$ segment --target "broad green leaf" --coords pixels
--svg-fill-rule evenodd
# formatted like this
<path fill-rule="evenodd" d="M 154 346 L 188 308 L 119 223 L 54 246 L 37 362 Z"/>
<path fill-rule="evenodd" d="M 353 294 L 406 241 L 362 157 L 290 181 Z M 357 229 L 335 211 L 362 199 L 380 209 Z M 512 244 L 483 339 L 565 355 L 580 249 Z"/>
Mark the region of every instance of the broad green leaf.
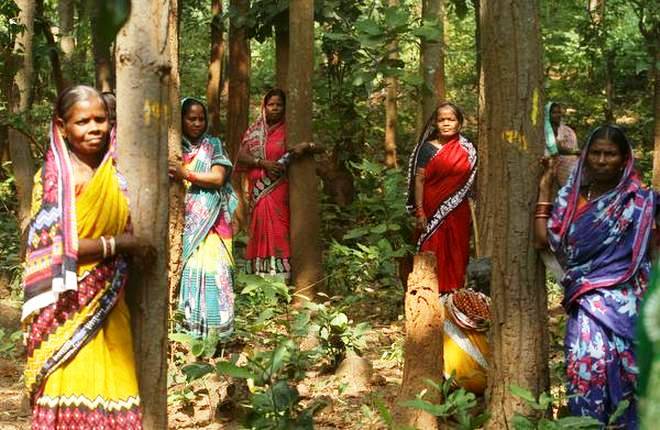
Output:
<path fill-rule="evenodd" d="M 214 370 L 213 366 L 207 363 L 203 363 L 192 363 L 184 366 L 181 370 L 186 376 L 187 381 L 191 382 L 200 378 L 210 373 Z"/>
<path fill-rule="evenodd" d="M 230 376 L 235 378 L 244 379 L 255 379 L 255 375 L 248 369 L 244 367 L 239 367 L 232 363 L 225 361 L 218 361 L 215 366 L 216 371 L 219 375 L 223 375 Z"/>

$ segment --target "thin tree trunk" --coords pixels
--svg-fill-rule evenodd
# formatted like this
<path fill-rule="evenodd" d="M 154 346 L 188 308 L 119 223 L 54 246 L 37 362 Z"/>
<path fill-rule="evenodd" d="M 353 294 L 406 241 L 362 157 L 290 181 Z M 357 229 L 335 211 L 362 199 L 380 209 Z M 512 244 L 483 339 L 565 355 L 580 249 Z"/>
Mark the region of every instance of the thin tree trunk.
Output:
<path fill-rule="evenodd" d="M 422 96 L 421 125 L 430 117 L 440 100 L 445 99 L 444 46 L 443 48 L 444 32 L 444 0 L 423 0 L 422 5 L 422 19 L 426 22 L 430 22 L 437 26 L 442 31 L 438 41 L 422 41 L 421 46 L 421 71 L 425 87 Z"/>
<path fill-rule="evenodd" d="M 434 253 L 426 252 L 414 256 L 413 272 L 408 277 L 405 304 L 405 351 L 403 376 L 397 404 L 413 399 L 424 390 L 428 390 L 425 399 L 432 403 L 441 403 L 441 394 L 427 385 L 426 379 L 439 384 L 443 379 L 443 331 L 444 309 L 439 299 L 436 259 Z M 399 406 L 396 415 L 399 424 L 416 428 L 432 430 L 438 428 L 436 417 L 425 411 Z"/>
<path fill-rule="evenodd" d="M 223 83 L 223 64 L 225 49 L 223 34 L 224 31 L 222 19 L 222 0 L 212 0 L 211 7 L 212 14 L 211 31 L 211 47 L 209 67 L 207 87 L 207 97 L 209 120 L 209 129 L 214 136 L 220 135 L 221 131 L 221 121 L 220 117 L 221 101 L 221 91 Z"/>
<path fill-rule="evenodd" d="M 282 22 L 278 22 L 275 27 L 276 68 L 276 81 L 278 87 L 286 92 L 288 91 L 287 84 L 288 78 L 289 56 L 289 36 L 288 23 L 289 13 L 287 11 L 282 18 Z"/>
<path fill-rule="evenodd" d="M 48 48 L 48 53 L 51 64 L 52 77 L 56 87 L 57 92 L 60 93 L 70 85 L 63 72 L 58 48 L 49 22 L 44 14 L 44 0 L 37 0 L 36 11 L 37 24 L 45 38 Z"/>
<path fill-rule="evenodd" d="M 34 26 L 36 11 L 36 4 L 34 0 L 17 0 L 16 3 L 21 10 L 19 14 L 18 21 L 25 26 L 24 31 L 15 39 L 14 53 L 19 62 L 17 71 L 14 77 L 14 84 L 9 93 L 9 108 L 13 115 L 28 115 L 32 104 L 33 80 L 34 75 L 33 60 L 33 48 Z M 31 197 L 35 168 L 30 146 L 30 139 L 22 132 L 9 126 L 7 134 L 10 158 L 11 158 L 19 207 L 18 212 L 19 225 L 22 231 L 27 227 L 30 211 Z"/>
<path fill-rule="evenodd" d="M 315 162 L 312 157 L 306 156 L 291 164 L 289 172 L 290 237 L 291 241 L 293 280 L 298 299 L 302 298 L 313 299 L 316 286 L 322 275 L 320 237 L 320 228 L 318 184 Z M 289 147 L 312 140 L 312 114 L 313 110 L 312 91 L 314 31 L 314 0 L 291 0 L 289 13 L 290 47 L 291 51 L 296 53 L 295 57 L 290 57 L 288 84 L 289 91 L 286 111 L 287 133 L 287 142 Z"/>
<path fill-rule="evenodd" d="M 74 27 L 74 4 L 73 0 L 59 0 L 58 5 L 59 27 L 59 46 L 62 52 L 63 68 L 67 80 L 71 81 L 73 76 L 73 63 L 75 47 L 75 38 L 73 33 Z"/>
<path fill-rule="evenodd" d="M 492 258 L 492 274 L 491 285 L 493 317 L 490 336 L 492 354 L 488 379 L 488 410 L 492 414 L 486 428 L 499 430 L 513 428 L 510 420 L 516 411 L 532 412 L 509 389 L 514 383 L 537 395 L 548 388 L 548 367 L 547 303 L 542 266 L 533 245 L 533 220 L 531 215 L 535 206 L 537 182 L 531 179 L 538 175 L 538 160 L 542 155 L 542 147 L 536 143 L 542 140 L 542 76 L 538 0 L 493 0 L 481 3 L 481 46 L 489 46 L 482 51 L 483 84 L 481 90 L 479 142 L 480 238 L 487 256 Z M 513 51 L 517 60 L 511 61 Z"/>
<path fill-rule="evenodd" d="M 653 172 L 653 188 L 657 190 L 660 189 L 660 81 L 659 77 L 660 73 L 657 65 L 660 64 L 660 47 L 653 45 L 651 51 L 651 56 L 653 64 L 650 71 L 654 90 L 653 108 L 654 114 L 654 149 Z"/>
<path fill-rule="evenodd" d="M 169 268 L 168 275 L 170 315 L 173 315 L 178 301 L 178 294 L 182 269 L 181 259 L 183 244 L 183 233 L 185 221 L 184 216 L 184 206 L 185 190 L 183 184 L 178 181 L 171 181 L 169 191 L 169 240 L 168 244 L 169 254 Z M 180 24 L 180 0 L 170 0 L 171 4 L 169 26 L 171 71 L 170 76 L 171 88 L 170 95 L 171 119 L 168 132 L 168 160 L 182 162 L 181 112 L 179 96 L 180 88 L 179 61 L 178 57 L 179 49 L 179 41 L 178 37 Z"/>
<path fill-rule="evenodd" d="M 155 248 L 156 254 L 153 260 L 136 258 L 130 272 L 127 294 L 130 303 L 137 369 L 144 414 L 143 421 L 145 429 L 158 430 L 167 428 L 167 362 L 168 266 L 169 260 L 168 229 L 169 182 L 167 173 L 169 141 L 178 129 L 172 114 L 172 102 L 178 99 L 176 80 L 172 80 L 172 73 L 177 73 L 172 64 L 176 27 L 171 24 L 171 19 L 176 16 L 172 0 L 144 0 L 139 8 L 133 7 L 128 21 L 117 36 L 117 116 L 120 170 L 126 175 L 129 185 L 132 221 L 136 237 Z"/>
<path fill-rule="evenodd" d="M 115 70 L 110 46 L 105 46 L 102 42 L 101 29 L 100 22 L 104 19 L 99 14 L 100 1 L 101 2 L 106 0 L 94 0 L 91 6 L 90 18 L 92 37 L 92 49 L 94 58 L 95 70 L 95 84 L 98 89 L 103 92 L 113 91 L 115 78 Z"/>
<path fill-rule="evenodd" d="M 229 68 L 228 73 L 229 77 L 227 133 L 228 148 L 232 158 L 236 155 L 241 143 L 242 136 L 248 125 L 249 109 L 249 88 L 250 54 L 249 41 L 246 26 L 238 27 L 232 20 L 229 31 Z M 229 4 L 243 16 L 249 12 L 249 0 L 231 0 Z"/>
<path fill-rule="evenodd" d="M 605 72 L 605 81 L 606 103 L 604 111 L 605 121 L 609 123 L 614 123 L 614 117 L 613 109 L 614 105 L 614 94 L 615 54 L 611 49 L 605 52 L 606 59 Z"/>
<path fill-rule="evenodd" d="M 397 102 L 399 82 L 397 76 L 392 76 L 385 79 L 387 88 L 386 92 L 385 111 L 385 137 L 384 148 L 385 152 L 384 163 L 387 168 L 397 168 L 397 123 L 398 117 Z M 391 51 L 390 59 L 398 59 L 398 43 L 395 39 L 387 49 Z M 395 8 L 399 6 L 399 0 L 388 0 L 388 6 Z"/>

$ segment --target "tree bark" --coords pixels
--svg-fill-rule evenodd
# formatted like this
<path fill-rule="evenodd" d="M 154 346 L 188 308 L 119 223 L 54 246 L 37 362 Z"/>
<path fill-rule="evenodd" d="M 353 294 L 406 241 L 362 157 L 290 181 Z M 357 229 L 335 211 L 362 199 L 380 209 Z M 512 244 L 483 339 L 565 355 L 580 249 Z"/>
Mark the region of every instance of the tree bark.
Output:
<path fill-rule="evenodd" d="M 439 299 L 436 258 L 434 253 L 426 252 L 414 256 L 413 271 L 408 278 L 405 302 L 405 326 L 406 334 L 405 341 L 403 377 L 397 403 L 412 400 L 423 390 L 429 390 L 424 398 L 433 403 L 441 403 L 440 393 L 430 388 L 426 383 L 427 378 L 439 384 L 443 379 L 443 333 L 444 309 Z M 398 424 L 423 429 L 437 429 L 437 418 L 425 411 L 399 406 L 396 415 Z"/>
<path fill-rule="evenodd" d="M 185 189 L 182 183 L 178 181 L 171 181 L 169 191 L 169 241 L 168 245 L 169 253 L 169 266 L 168 275 L 170 315 L 173 315 L 178 301 L 178 294 L 182 269 L 181 259 L 183 244 L 183 232 L 185 223 L 184 212 Z M 182 162 L 182 147 L 181 124 L 179 61 L 178 56 L 179 50 L 180 0 L 170 0 L 171 6 L 169 23 L 170 53 L 171 68 L 170 79 L 172 91 L 170 91 L 171 120 L 169 124 L 168 137 L 168 160 Z"/>
<path fill-rule="evenodd" d="M 105 46 L 101 41 L 101 28 L 99 24 L 103 17 L 99 16 L 99 3 L 106 0 L 94 0 L 90 14 L 91 29 L 92 35 L 92 46 L 95 68 L 95 84 L 98 89 L 103 92 L 113 91 L 115 79 L 115 69 L 111 51 L 109 46 Z"/>
<path fill-rule="evenodd" d="M 209 131 L 215 136 L 220 135 L 221 131 L 220 107 L 221 103 L 221 91 L 223 83 L 223 64 L 225 49 L 223 34 L 224 31 L 222 19 L 222 0 L 212 0 L 211 7 L 212 14 L 211 31 L 211 46 L 207 88 L 207 97 L 209 121 Z"/>
<path fill-rule="evenodd" d="M 517 411 L 532 412 L 509 391 L 512 383 L 527 389 L 536 395 L 548 388 L 547 305 L 543 269 L 533 245 L 533 211 L 535 204 L 537 182 L 533 180 L 539 173 L 538 160 L 542 155 L 543 125 L 541 48 L 539 22 L 538 0 L 493 0 L 481 3 L 481 46 L 489 46 L 481 52 L 483 73 L 480 100 L 479 156 L 479 190 L 489 190 L 479 194 L 480 241 L 484 246 L 485 255 L 492 258 L 491 292 L 493 317 L 490 336 L 492 358 L 488 379 L 489 384 L 487 398 L 491 416 L 486 428 L 499 430 L 512 428 L 511 417 Z M 514 60 L 510 53 L 516 53 Z"/>
<path fill-rule="evenodd" d="M 59 46 L 63 55 L 62 54 L 63 64 L 63 69 L 67 80 L 70 81 L 73 76 L 73 63 L 75 47 L 75 38 L 73 33 L 74 27 L 74 4 L 73 0 L 60 0 L 58 4 L 59 30 Z"/>
<path fill-rule="evenodd" d="M 233 160 L 240 146 L 243 133 L 248 128 L 249 106 L 249 83 L 250 61 L 250 50 L 247 30 L 244 25 L 238 27 L 232 19 L 229 31 L 229 68 L 228 73 L 229 77 L 227 133 L 227 139 L 229 152 Z M 230 0 L 230 7 L 235 8 L 241 16 L 247 14 L 249 10 L 249 0 Z"/>
<path fill-rule="evenodd" d="M 386 90 L 385 113 L 385 135 L 384 148 L 385 152 L 384 161 L 385 166 L 389 168 L 397 168 L 397 122 L 398 118 L 397 101 L 399 86 L 398 78 L 395 76 L 390 76 L 385 79 L 387 90 Z M 389 56 L 392 59 L 398 59 L 398 43 L 395 39 L 388 48 L 391 52 Z M 395 8 L 399 6 L 399 0 L 388 0 L 388 6 Z"/>
<path fill-rule="evenodd" d="M 653 175 L 653 189 L 660 189 L 660 83 L 658 65 L 660 62 L 660 48 L 656 44 L 652 50 L 652 57 L 653 65 L 651 70 L 652 74 L 654 93 L 653 107 L 654 115 L 654 152 Z"/>
<path fill-rule="evenodd" d="M 19 62 L 12 87 L 9 92 L 9 109 L 13 115 L 28 115 L 32 104 L 33 80 L 34 75 L 33 56 L 34 23 L 36 12 L 36 2 L 32 0 L 17 0 L 16 3 L 21 10 L 18 17 L 19 22 L 26 27 L 24 31 L 16 37 L 14 48 L 14 54 Z M 21 231 L 25 230 L 29 221 L 33 178 L 35 167 L 30 146 L 31 140 L 22 132 L 10 126 L 7 133 L 9 151 L 15 180 L 18 204 L 18 220 Z"/>
<path fill-rule="evenodd" d="M 289 13 L 285 12 L 280 22 L 276 23 L 275 28 L 276 67 L 276 81 L 279 88 L 287 92 L 289 59 L 289 45 L 290 47 L 288 25 Z"/>
<path fill-rule="evenodd" d="M 614 123 L 614 114 L 613 110 L 614 104 L 614 95 L 615 53 L 611 50 L 607 50 L 605 53 L 605 81 L 606 103 L 604 111 L 605 121 L 608 123 Z"/>
<path fill-rule="evenodd" d="M 167 349 L 168 273 L 169 252 L 168 245 L 168 222 L 169 184 L 167 172 L 169 143 L 173 131 L 179 131 L 172 114 L 172 102 L 178 99 L 176 81 L 171 77 L 178 72 L 172 69 L 173 41 L 177 39 L 170 21 L 175 14 L 172 0 L 149 0 L 143 2 L 140 8 L 133 7 L 129 19 L 117 37 L 117 112 L 119 164 L 129 183 L 132 222 L 136 236 L 156 249 L 154 259 L 135 259 L 130 275 L 127 290 L 131 311 L 137 368 L 144 415 L 143 420 L 145 429 L 167 429 L 167 404 L 166 399 L 167 377 L 166 354 Z"/>
<path fill-rule="evenodd" d="M 444 32 L 444 0 L 423 0 L 422 5 L 422 19 L 426 22 L 430 22 L 439 27 L 441 31 L 441 34 L 438 41 L 426 41 L 422 40 L 421 47 L 421 71 L 424 83 L 424 90 L 422 96 L 421 124 L 424 124 L 433 112 L 439 101 L 445 99 L 444 46 L 443 48 Z"/>
<path fill-rule="evenodd" d="M 291 164 L 289 171 L 290 234 L 292 257 L 293 280 L 298 300 L 302 298 L 313 299 L 315 288 L 322 275 L 320 237 L 319 197 L 318 188 L 319 183 L 314 159 L 310 156 L 306 156 Z M 289 12 L 290 46 L 291 51 L 296 53 L 296 57 L 290 57 L 288 81 L 289 92 L 286 112 L 287 132 L 287 143 L 290 148 L 302 142 L 312 142 L 312 116 L 313 110 L 312 91 L 314 31 L 314 0 L 291 0 Z"/>

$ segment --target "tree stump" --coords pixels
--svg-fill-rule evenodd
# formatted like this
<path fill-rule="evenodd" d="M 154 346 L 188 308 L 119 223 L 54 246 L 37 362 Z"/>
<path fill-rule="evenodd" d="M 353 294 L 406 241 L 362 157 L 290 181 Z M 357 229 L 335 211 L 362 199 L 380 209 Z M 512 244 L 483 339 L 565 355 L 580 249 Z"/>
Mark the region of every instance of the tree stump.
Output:
<path fill-rule="evenodd" d="M 439 299 L 435 254 L 431 252 L 425 252 L 414 256 L 413 271 L 409 277 L 405 301 L 406 336 L 405 343 L 403 380 L 396 404 L 415 399 L 416 395 L 425 389 L 429 389 L 424 399 L 438 404 L 441 400 L 440 393 L 430 388 L 425 381 L 429 379 L 435 382 L 441 381 L 443 374 L 443 336 L 442 328 L 444 317 L 444 309 Z M 424 411 L 408 408 L 397 405 L 396 421 L 400 424 L 426 430 L 438 429 L 436 417 Z"/>

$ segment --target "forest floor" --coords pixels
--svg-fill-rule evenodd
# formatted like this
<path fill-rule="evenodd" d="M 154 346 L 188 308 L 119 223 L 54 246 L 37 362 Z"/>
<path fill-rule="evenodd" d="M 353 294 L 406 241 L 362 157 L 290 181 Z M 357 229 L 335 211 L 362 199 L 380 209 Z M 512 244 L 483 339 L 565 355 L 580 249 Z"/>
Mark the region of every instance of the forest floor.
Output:
<path fill-rule="evenodd" d="M 372 328 L 366 339 L 368 345 L 363 354 L 373 365 L 373 372 L 368 389 L 359 394 L 345 392 L 346 384 L 332 372 L 326 372 L 321 364 L 307 370 L 305 377 L 296 387 L 305 406 L 321 399 L 326 405 L 314 415 L 314 428 L 319 429 L 386 429 L 379 411 L 379 403 L 393 410 L 402 376 L 403 333 L 402 306 L 399 295 L 386 294 L 359 302 L 347 312 L 354 323 L 365 321 L 370 323 Z M 238 408 L 230 399 L 241 396 L 235 392 L 248 389 L 226 378 L 210 375 L 189 385 L 191 396 L 188 402 L 170 401 L 168 411 L 170 429 L 230 430 L 242 428 L 240 422 L 244 409 Z M 10 354 L 0 355 L 0 430 L 21 430 L 30 428 L 28 400 L 24 397 L 21 379 L 25 358 L 20 346 Z M 551 349 L 550 366 L 553 396 L 561 393 L 562 356 L 561 348 L 563 336 L 564 315 L 559 303 L 559 295 L 551 291 L 549 302 Z M 0 311 L 4 326 L 15 326 L 18 313 L 16 300 L 0 298 Z M 235 345 L 230 352 L 240 355 L 245 345 Z M 171 382 L 170 393 L 177 387 Z"/>

